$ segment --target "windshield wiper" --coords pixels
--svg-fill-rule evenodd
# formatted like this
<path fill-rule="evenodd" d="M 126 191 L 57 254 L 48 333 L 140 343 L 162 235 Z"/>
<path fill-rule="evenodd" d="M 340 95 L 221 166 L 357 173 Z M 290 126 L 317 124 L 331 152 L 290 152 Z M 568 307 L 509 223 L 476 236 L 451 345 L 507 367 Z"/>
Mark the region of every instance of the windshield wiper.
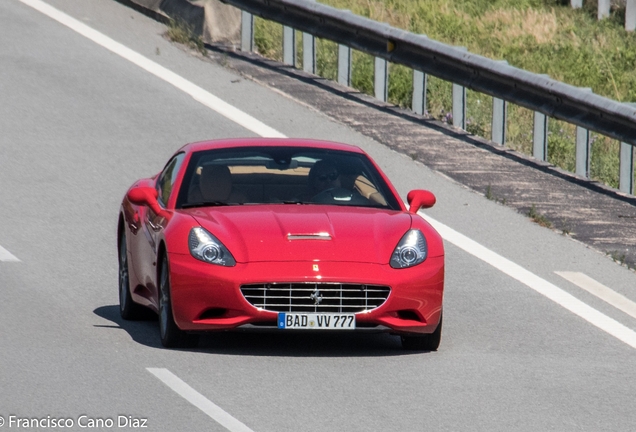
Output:
<path fill-rule="evenodd" d="M 217 206 L 227 206 L 230 204 L 220 201 L 203 201 L 205 202 L 189 203 L 184 204 L 180 207 L 183 209 L 198 207 Z"/>

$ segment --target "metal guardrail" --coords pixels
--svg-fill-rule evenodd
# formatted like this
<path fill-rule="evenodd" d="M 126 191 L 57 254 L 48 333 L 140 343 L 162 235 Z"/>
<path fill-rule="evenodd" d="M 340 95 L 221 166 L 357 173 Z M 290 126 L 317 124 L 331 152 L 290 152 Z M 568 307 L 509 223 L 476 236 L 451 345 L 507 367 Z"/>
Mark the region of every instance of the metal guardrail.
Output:
<path fill-rule="evenodd" d="M 315 36 L 339 43 L 338 82 L 350 85 L 351 48 L 375 56 L 375 96 L 386 102 L 387 84 L 387 62 L 402 64 L 414 69 L 414 91 L 413 110 L 421 114 L 425 108 L 426 73 L 453 83 L 453 125 L 465 129 L 466 88 L 493 96 L 493 141 L 504 145 L 506 124 L 506 103 L 510 102 L 535 111 L 533 156 L 542 160 L 547 160 L 547 119 L 551 117 L 577 126 L 576 151 L 576 174 L 589 178 L 591 153 L 590 130 L 621 141 L 620 164 L 620 190 L 634 194 L 634 159 L 632 146 L 636 146 L 636 107 L 618 102 L 595 94 L 589 89 L 578 88 L 541 75 L 510 66 L 505 62 L 492 60 L 469 52 L 464 48 L 455 47 L 341 10 L 307 0 L 221 0 L 243 10 L 242 50 L 253 50 L 253 14 L 284 25 L 283 58 L 287 64 L 295 64 L 295 30 L 303 31 L 303 70 L 315 73 Z"/>

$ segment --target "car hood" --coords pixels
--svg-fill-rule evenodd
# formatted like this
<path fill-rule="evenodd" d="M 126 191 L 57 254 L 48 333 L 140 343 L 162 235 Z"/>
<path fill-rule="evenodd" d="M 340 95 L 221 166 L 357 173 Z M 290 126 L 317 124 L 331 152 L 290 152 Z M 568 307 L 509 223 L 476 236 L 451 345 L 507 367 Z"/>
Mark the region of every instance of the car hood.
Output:
<path fill-rule="evenodd" d="M 411 216 L 404 212 L 375 209 L 316 205 L 282 205 L 252 206 L 239 206 L 196 208 L 188 211 L 198 223 L 219 239 L 230 251 L 238 262 L 305 261 L 337 261 L 387 264 L 396 245 L 412 224 Z"/>

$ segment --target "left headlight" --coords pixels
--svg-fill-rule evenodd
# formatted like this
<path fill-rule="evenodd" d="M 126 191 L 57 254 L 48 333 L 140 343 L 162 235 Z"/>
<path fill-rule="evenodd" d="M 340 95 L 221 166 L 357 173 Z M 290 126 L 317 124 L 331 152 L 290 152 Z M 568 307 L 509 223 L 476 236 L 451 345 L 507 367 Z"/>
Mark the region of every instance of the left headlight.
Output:
<path fill-rule="evenodd" d="M 233 266 L 237 263 L 229 251 L 217 238 L 202 227 L 195 227 L 190 231 L 189 238 L 189 250 L 193 257 L 205 262 L 225 266 Z"/>
<path fill-rule="evenodd" d="M 411 267 L 421 263 L 427 258 L 427 243 L 425 238 L 421 231 L 417 229 L 411 229 L 404 235 L 393 252 L 390 262 L 391 267 L 399 269 Z"/>

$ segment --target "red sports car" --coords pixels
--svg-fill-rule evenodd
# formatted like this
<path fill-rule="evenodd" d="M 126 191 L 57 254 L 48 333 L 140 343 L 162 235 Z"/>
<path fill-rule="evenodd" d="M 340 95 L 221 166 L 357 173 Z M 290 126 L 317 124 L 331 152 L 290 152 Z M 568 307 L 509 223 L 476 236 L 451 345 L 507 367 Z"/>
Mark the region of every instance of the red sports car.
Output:
<path fill-rule="evenodd" d="M 299 139 L 249 139 L 207 141 L 189 144 L 177 151 L 158 175 L 135 182 L 122 200 L 118 228 L 120 313 L 125 320 L 139 318 L 147 307 L 158 314 L 161 342 L 165 347 L 194 346 L 201 332 L 246 329 L 280 331 L 356 331 L 389 332 L 400 336 L 406 349 L 437 350 L 441 339 L 444 278 L 444 250 L 441 236 L 415 212 L 435 204 L 434 194 L 421 189 L 408 193 L 408 210 L 385 175 L 368 155 L 359 148 L 343 144 Z"/>

